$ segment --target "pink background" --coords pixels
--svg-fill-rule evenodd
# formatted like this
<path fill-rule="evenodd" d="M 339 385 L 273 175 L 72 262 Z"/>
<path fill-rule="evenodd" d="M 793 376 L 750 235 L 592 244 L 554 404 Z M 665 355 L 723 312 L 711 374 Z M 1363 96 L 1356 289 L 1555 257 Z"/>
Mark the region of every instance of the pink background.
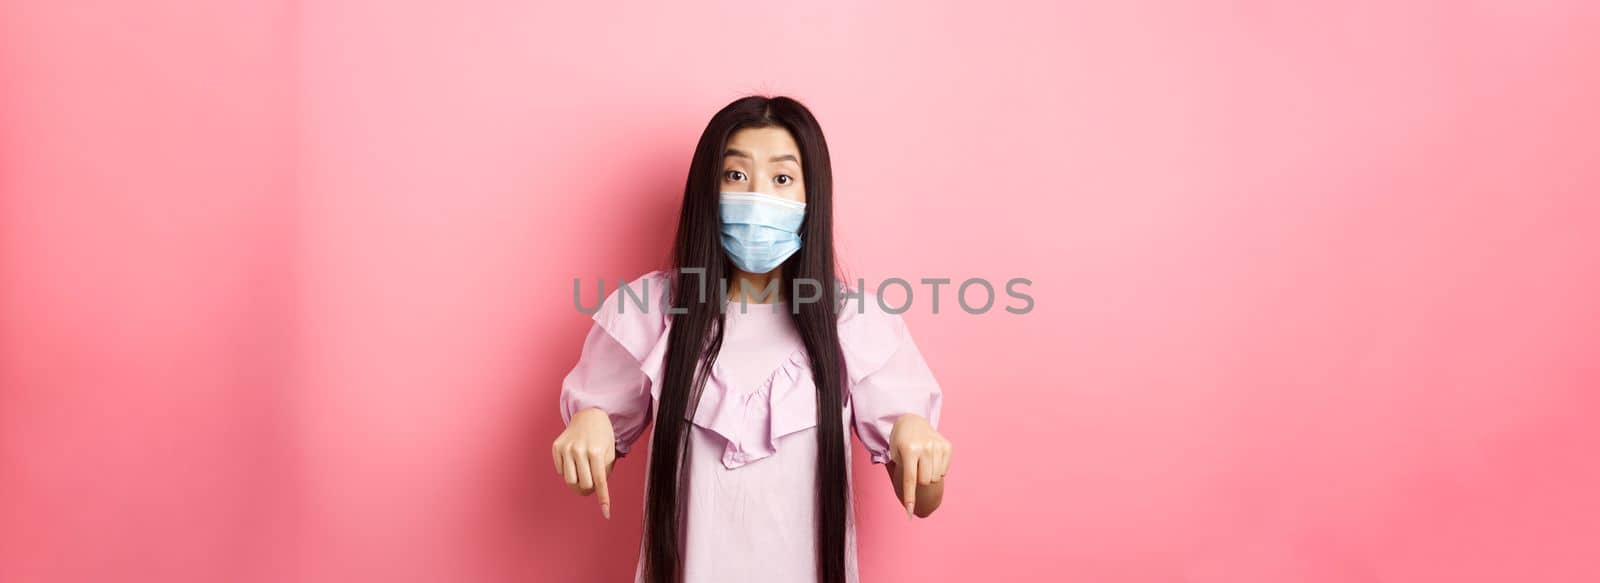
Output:
<path fill-rule="evenodd" d="M 589 321 L 571 307 L 571 278 L 633 277 L 663 261 L 691 149 L 710 113 L 745 92 L 795 94 L 817 111 L 833 146 L 842 255 L 852 277 L 1031 277 L 1037 309 L 1027 316 L 912 310 L 911 329 L 948 392 L 943 429 L 957 446 L 945 505 L 932 519 L 907 523 L 882 476 L 858 455 L 862 561 L 866 581 L 1600 581 L 1600 119 L 1600 10 L 1594 2 L 1122 3 L 619 3 L 171 2 L 84 3 L 5 0 L 0 8 L 0 581 L 620 581 L 632 574 L 640 517 L 640 462 L 619 463 L 616 518 L 608 523 L 549 472 L 548 445 L 560 429 L 555 397 Z"/>

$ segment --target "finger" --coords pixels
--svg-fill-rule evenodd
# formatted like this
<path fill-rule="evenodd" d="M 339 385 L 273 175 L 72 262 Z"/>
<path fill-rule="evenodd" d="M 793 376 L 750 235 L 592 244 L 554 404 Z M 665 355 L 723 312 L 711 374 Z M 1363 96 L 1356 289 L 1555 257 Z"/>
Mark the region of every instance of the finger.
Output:
<path fill-rule="evenodd" d="M 589 458 L 582 449 L 578 449 L 570 452 L 570 456 L 575 459 L 577 470 L 578 487 L 586 494 L 593 489 L 592 473 L 589 462 Z"/>
<path fill-rule="evenodd" d="M 563 475 L 563 464 L 561 450 L 562 452 L 563 445 L 559 439 L 552 444 L 552 453 L 554 464 L 554 470 L 557 475 Z"/>
<path fill-rule="evenodd" d="M 915 503 L 916 483 L 918 456 L 915 452 L 902 452 L 900 464 L 903 502 L 906 508 L 908 519 L 912 516 Z"/>
<path fill-rule="evenodd" d="M 918 485 L 925 485 L 931 484 L 935 476 L 935 465 L 938 463 L 937 454 L 933 452 L 927 452 L 919 458 L 918 469 Z"/>
<path fill-rule="evenodd" d="M 590 466 L 595 489 L 598 495 L 598 500 L 603 518 L 610 519 L 610 499 L 607 485 L 608 481 L 608 469 L 602 453 L 596 452 L 591 454 L 590 461 Z"/>
<path fill-rule="evenodd" d="M 564 448 L 561 454 L 561 459 L 564 481 L 570 487 L 576 488 L 577 484 L 577 470 L 571 455 Z"/>
<path fill-rule="evenodd" d="M 942 481 L 949 471 L 949 466 L 951 455 L 951 449 L 947 444 L 943 449 L 942 454 L 940 457 L 940 463 L 938 468 L 937 479 Z"/>

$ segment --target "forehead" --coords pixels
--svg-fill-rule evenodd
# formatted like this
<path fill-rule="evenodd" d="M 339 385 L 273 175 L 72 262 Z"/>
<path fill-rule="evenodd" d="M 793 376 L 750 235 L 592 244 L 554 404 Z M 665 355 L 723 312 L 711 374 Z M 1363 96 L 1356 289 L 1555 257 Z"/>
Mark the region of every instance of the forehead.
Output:
<path fill-rule="evenodd" d="M 791 134 L 782 127 L 743 128 L 729 136 L 726 148 L 735 149 L 752 154 L 755 158 L 760 159 L 787 154 L 799 156 L 799 148 Z"/>

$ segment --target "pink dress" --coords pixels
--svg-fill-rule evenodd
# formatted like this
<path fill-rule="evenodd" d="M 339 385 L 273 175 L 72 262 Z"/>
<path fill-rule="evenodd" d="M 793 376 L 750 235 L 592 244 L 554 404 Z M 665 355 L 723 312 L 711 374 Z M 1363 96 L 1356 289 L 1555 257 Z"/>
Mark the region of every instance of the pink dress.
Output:
<path fill-rule="evenodd" d="M 816 402 L 811 368 L 786 303 L 745 305 L 729 303 L 723 344 L 689 428 L 689 491 L 685 493 L 685 582 L 690 583 L 761 581 L 765 583 L 816 582 L 815 543 Z M 648 312 L 640 311 L 632 298 L 613 291 L 596 314 L 577 365 L 564 380 L 560 400 L 564 424 L 577 412 L 594 406 L 607 412 L 615 429 L 617 451 L 624 457 L 653 419 L 664 371 L 670 317 L 660 306 L 669 284 L 667 272 L 654 271 L 628 284 L 635 294 L 647 299 Z M 848 375 L 844 421 L 862 442 L 875 465 L 888 462 L 890 428 L 901 414 L 917 413 L 937 426 L 943 393 L 899 316 L 882 311 L 869 293 L 861 300 L 852 297 L 840 312 L 839 332 Z M 854 521 L 848 523 L 846 564 L 849 582 L 858 582 Z M 637 581 L 645 558 L 640 553 L 636 576 Z"/>

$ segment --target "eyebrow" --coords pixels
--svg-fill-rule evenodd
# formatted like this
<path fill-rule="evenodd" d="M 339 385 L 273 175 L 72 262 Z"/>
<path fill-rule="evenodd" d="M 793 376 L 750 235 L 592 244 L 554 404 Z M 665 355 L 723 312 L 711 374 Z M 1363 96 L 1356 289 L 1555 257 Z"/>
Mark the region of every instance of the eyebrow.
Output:
<path fill-rule="evenodd" d="M 750 159 L 754 159 L 750 154 L 740 150 L 732 148 L 727 148 L 724 153 L 724 158 L 729 157 L 740 157 Z M 799 163 L 798 159 L 795 155 L 789 154 L 777 156 L 769 158 L 769 162 L 790 161 Z"/>

